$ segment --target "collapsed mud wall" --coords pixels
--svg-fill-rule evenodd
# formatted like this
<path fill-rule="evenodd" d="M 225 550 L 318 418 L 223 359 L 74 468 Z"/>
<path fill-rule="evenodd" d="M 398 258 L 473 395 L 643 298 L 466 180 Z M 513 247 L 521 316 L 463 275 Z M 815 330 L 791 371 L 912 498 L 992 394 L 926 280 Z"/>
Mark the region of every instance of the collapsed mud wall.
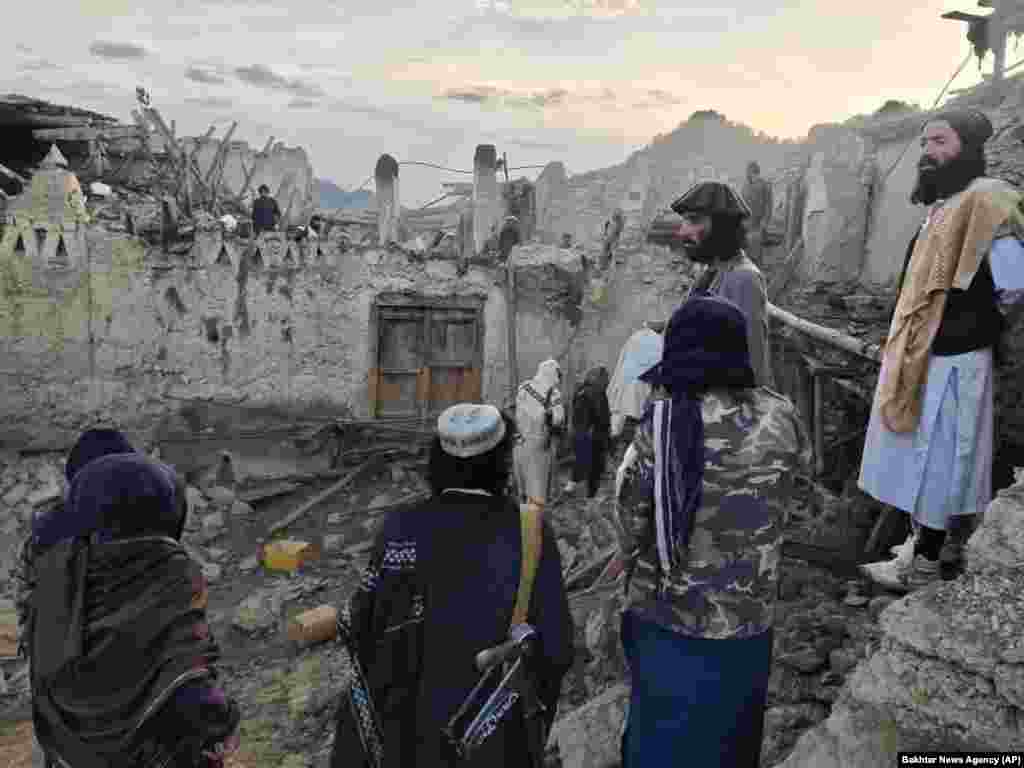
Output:
<path fill-rule="evenodd" d="M 288 214 L 287 224 L 305 223 L 319 202 L 312 163 L 302 147 L 287 147 L 281 142 L 274 144 L 266 154 L 242 141 L 231 141 L 224 154 L 221 183 L 226 193 L 236 196 L 242 194 L 247 175 L 252 175 L 244 192 L 249 199 L 256 196 L 259 185 L 266 184 L 276 198 L 283 215 Z M 222 149 L 221 140 L 200 138 L 185 140 L 185 151 L 192 152 L 201 175 L 205 178 Z"/>

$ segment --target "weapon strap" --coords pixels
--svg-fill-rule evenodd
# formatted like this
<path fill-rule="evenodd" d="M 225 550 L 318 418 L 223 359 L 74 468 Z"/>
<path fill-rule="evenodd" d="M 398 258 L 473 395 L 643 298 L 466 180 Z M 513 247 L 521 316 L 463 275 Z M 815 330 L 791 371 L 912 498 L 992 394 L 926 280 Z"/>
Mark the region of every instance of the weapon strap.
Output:
<path fill-rule="evenodd" d="M 528 615 L 534 582 L 542 548 L 542 523 L 543 503 L 531 498 L 525 505 L 520 506 L 521 538 L 522 551 L 520 581 L 511 621 L 512 626 L 526 622 Z"/>

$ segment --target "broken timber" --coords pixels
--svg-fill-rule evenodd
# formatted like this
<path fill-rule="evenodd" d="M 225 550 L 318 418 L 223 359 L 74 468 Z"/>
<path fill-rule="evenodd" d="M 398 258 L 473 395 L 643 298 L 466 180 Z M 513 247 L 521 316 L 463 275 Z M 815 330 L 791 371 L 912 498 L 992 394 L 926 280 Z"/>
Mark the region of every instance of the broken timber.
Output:
<path fill-rule="evenodd" d="M 871 344 L 854 338 L 834 329 L 821 326 L 798 317 L 768 302 L 767 308 L 769 316 L 776 320 L 817 340 L 836 348 L 875 362 L 881 362 L 881 346 L 877 344 Z"/>
<path fill-rule="evenodd" d="M 321 503 L 350 485 L 357 479 L 371 469 L 376 468 L 381 462 L 384 456 L 373 456 L 361 465 L 347 474 L 341 479 L 290 513 L 283 519 L 269 527 L 268 533 L 273 534 L 285 528 Z"/>

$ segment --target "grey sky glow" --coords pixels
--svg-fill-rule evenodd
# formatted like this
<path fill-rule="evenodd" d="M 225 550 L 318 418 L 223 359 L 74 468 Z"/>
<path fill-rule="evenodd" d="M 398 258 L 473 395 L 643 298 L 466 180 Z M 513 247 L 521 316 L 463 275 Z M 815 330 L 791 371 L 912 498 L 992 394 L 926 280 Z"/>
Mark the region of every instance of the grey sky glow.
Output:
<path fill-rule="evenodd" d="M 973 11 L 974 1 L 930 0 L 887 1 L 785 0 L 768 5 L 758 0 L 671 0 L 406 0 L 123 0 L 35 0 L 19 7 L 19 37 L 0 51 L 0 90 L 105 112 L 129 122 L 137 84 L 150 91 L 154 105 L 185 134 L 201 135 L 211 126 L 240 121 L 236 136 L 260 147 L 269 137 L 306 148 L 317 174 L 349 189 L 370 177 L 379 154 L 469 170 L 477 143 L 494 143 L 514 167 L 562 160 L 571 174 L 617 164 L 658 134 L 668 133 L 697 109 L 714 109 L 771 136 L 802 138 L 813 125 L 871 112 L 891 98 L 929 105 L 969 49 L 964 25 L 939 18 L 947 10 Z M 401 166 L 402 204 L 417 206 L 441 195 L 441 182 L 467 180 L 471 177 L 417 166 Z M 966 87 L 980 80 L 977 63 L 969 65 L 952 86 Z"/>

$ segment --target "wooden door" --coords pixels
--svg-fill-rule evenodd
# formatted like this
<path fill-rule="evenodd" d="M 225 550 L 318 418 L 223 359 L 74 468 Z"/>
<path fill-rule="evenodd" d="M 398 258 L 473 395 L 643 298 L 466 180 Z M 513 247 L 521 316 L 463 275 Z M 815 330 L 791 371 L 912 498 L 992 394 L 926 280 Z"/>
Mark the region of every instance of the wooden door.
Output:
<path fill-rule="evenodd" d="M 423 411 L 423 381 L 426 375 L 425 356 L 426 349 L 425 328 L 426 312 L 419 308 L 383 308 L 379 310 L 378 362 L 377 383 L 375 398 L 375 417 L 421 416 Z"/>
<path fill-rule="evenodd" d="M 479 313 L 473 308 L 434 308 L 429 311 L 427 327 L 430 341 L 427 350 L 427 363 L 428 371 L 426 387 L 428 394 L 427 410 L 433 416 L 457 402 L 479 402 L 481 398 L 481 346 Z"/>

